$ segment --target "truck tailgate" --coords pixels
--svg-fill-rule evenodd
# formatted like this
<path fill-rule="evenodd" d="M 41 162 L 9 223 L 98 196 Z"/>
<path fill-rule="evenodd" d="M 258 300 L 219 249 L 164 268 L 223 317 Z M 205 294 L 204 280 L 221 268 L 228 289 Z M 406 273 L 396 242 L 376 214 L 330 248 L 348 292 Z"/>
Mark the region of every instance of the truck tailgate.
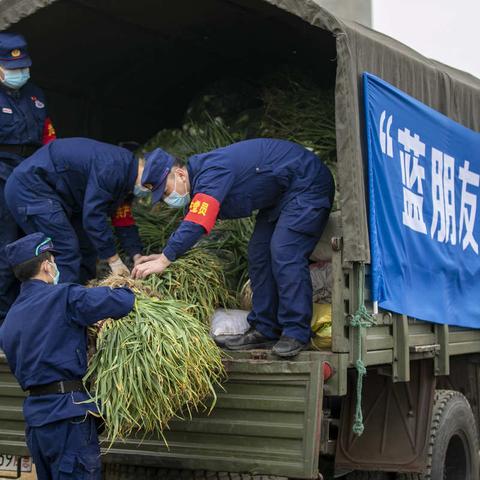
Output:
<path fill-rule="evenodd" d="M 142 439 L 141 435 L 113 445 L 104 458 L 105 462 L 159 467 L 217 471 L 249 472 L 305 478 L 313 478 L 317 475 L 319 449 L 323 378 L 322 361 L 328 358 L 329 353 L 303 352 L 293 361 L 282 361 L 258 351 L 235 353 L 225 363 L 230 377 L 224 385 L 225 391 L 218 391 L 218 401 L 212 413 L 198 412 L 190 421 L 171 421 L 170 431 L 166 433 L 168 448 L 157 438 Z M 23 394 L 2 356 L 0 360 L 0 453 L 28 455 L 24 440 L 24 427 L 22 413 Z"/>
<path fill-rule="evenodd" d="M 280 361 L 271 357 L 258 358 L 259 352 L 253 353 L 235 353 L 226 363 L 229 376 L 224 392 L 219 391 L 217 405 L 210 415 L 199 413 L 190 421 L 175 421 L 171 423 L 171 430 L 166 433 L 168 448 L 157 440 L 147 439 L 138 446 L 138 440 L 130 439 L 125 443 L 116 444 L 107 455 L 106 461 L 114 462 L 200 470 L 259 473 L 304 478 L 316 478 L 318 464 L 323 377 L 322 366 L 322 355 L 315 352 L 304 352 L 293 361 Z"/>

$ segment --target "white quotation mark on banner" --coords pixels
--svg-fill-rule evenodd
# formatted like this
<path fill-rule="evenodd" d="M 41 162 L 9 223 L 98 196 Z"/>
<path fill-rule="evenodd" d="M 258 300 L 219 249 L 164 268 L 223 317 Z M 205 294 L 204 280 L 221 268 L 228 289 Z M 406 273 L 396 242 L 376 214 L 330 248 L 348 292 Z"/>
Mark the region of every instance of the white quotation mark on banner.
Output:
<path fill-rule="evenodd" d="M 393 143 L 392 138 L 390 134 L 391 127 L 393 119 L 393 115 L 389 116 L 386 123 L 386 127 L 385 128 L 386 111 L 384 110 L 380 117 L 380 127 L 379 132 L 380 146 L 383 154 L 386 154 L 388 157 L 393 158 Z"/>

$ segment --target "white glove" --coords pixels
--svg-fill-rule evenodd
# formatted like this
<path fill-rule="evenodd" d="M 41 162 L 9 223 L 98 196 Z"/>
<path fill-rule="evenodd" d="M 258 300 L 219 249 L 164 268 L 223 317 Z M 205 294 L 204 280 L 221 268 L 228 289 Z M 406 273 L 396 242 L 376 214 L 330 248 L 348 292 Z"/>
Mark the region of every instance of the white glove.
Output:
<path fill-rule="evenodd" d="M 118 275 L 122 275 L 127 276 L 131 273 L 127 267 L 120 258 L 108 264 L 113 274 Z"/>

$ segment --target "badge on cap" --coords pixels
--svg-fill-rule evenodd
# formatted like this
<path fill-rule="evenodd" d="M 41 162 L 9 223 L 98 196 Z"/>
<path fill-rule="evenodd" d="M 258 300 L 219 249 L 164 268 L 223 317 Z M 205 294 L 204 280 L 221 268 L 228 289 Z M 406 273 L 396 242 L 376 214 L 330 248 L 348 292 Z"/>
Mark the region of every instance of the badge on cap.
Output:
<path fill-rule="evenodd" d="M 13 114 L 13 112 L 11 108 L 3 107 L 2 110 L 3 113 L 12 114 Z"/>
<path fill-rule="evenodd" d="M 35 106 L 40 109 L 44 108 L 45 107 L 44 103 L 43 103 L 39 100 L 35 100 Z"/>
<path fill-rule="evenodd" d="M 52 241 L 50 237 L 46 237 L 41 243 L 37 245 L 35 252 L 36 257 L 37 256 L 44 252 L 49 250 L 53 250 L 53 245 Z"/>
<path fill-rule="evenodd" d="M 11 56 L 14 58 L 16 58 L 20 56 L 21 55 L 21 51 L 19 49 L 15 49 L 11 51 Z"/>

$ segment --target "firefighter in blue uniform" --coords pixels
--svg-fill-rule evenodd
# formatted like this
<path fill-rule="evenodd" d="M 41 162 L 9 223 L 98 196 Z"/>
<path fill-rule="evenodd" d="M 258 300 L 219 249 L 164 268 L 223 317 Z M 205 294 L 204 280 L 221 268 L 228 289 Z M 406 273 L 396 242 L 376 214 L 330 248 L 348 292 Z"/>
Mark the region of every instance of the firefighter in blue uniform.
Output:
<path fill-rule="evenodd" d="M 47 115 L 44 93 L 29 80 L 29 68 L 32 63 L 28 53 L 25 39 L 20 35 L 12 33 L 0 33 L 0 221 L 1 225 L 0 232 L 0 324 L 4 319 L 9 307 L 13 302 L 18 292 L 18 284 L 6 262 L 4 252 L 5 245 L 16 240 L 19 236 L 18 228 L 7 208 L 4 201 L 4 189 L 5 183 L 12 170 L 25 158 L 32 154 L 37 148 L 55 138 L 55 132 L 51 122 Z"/>
<path fill-rule="evenodd" d="M 58 284 L 58 270 L 55 264 L 55 251 L 51 240 L 40 232 L 26 236 L 8 245 L 5 249 L 7 259 L 17 277 L 22 283 L 20 293 L 10 309 L 0 330 L 0 347 L 4 352 L 11 369 L 23 390 L 28 391 L 23 408 L 26 425 L 26 440 L 35 464 L 38 480 L 101 478 L 100 452 L 95 419 L 88 411 L 98 412 L 94 403 L 86 402 L 89 398 L 82 381 L 87 369 L 87 327 L 105 318 L 117 319 L 126 315 L 134 308 L 135 296 L 128 288 L 112 288 L 106 287 L 88 288 L 70 283 Z"/>
<path fill-rule="evenodd" d="M 131 209 L 131 203 L 134 195 L 139 196 L 147 195 L 149 191 L 139 186 L 144 164 L 133 153 L 124 148 L 84 138 L 66 138 L 52 141 L 23 162 L 10 175 L 5 188 L 5 198 L 11 213 L 20 227 L 27 233 L 41 231 L 53 239 L 58 250 L 57 261 L 62 282 L 84 283 L 95 276 L 96 258 L 106 259 L 113 273 L 128 275 L 129 271 L 118 255 L 109 217 L 124 251 L 135 260 L 141 257 L 142 245 Z"/>
<path fill-rule="evenodd" d="M 238 218 L 247 217 L 257 210 L 256 224 L 249 246 L 249 273 L 253 295 L 253 308 L 248 318 L 251 328 L 244 336 L 226 343 L 229 349 L 245 349 L 273 347 L 273 352 L 281 356 L 294 356 L 307 345 L 311 336 L 310 324 L 312 313 L 312 289 L 308 265 L 308 259 L 320 237 L 328 219 L 334 196 L 334 183 L 330 171 L 312 152 L 292 142 L 272 139 L 251 139 L 206 153 L 192 156 L 186 166 L 159 148 L 147 155 L 141 184 L 153 191 L 153 202 L 162 199 L 172 207 L 189 207 L 188 214 L 167 242 L 162 254 L 141 258 L 131 274 L 139 279 L 153 273 L 160 273 L 198 241 L 202 235 L 211 231 L 217 218 Z"/>

